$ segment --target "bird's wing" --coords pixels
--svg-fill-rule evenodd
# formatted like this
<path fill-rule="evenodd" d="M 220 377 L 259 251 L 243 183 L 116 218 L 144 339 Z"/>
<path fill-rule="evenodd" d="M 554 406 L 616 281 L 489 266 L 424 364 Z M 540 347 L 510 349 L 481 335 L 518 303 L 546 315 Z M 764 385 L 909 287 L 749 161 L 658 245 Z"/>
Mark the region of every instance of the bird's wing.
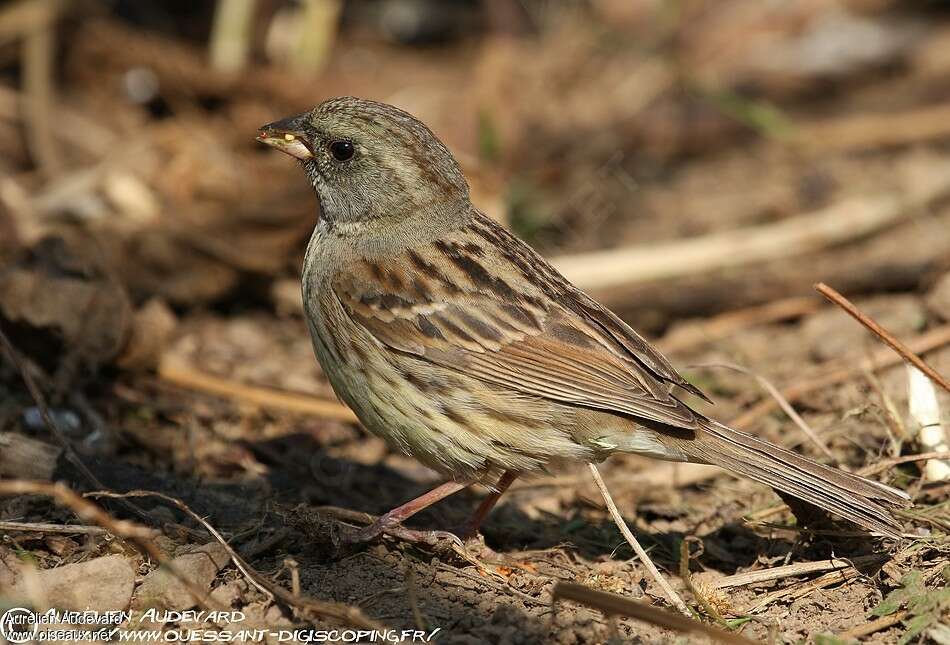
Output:
<path fill-rule="evenodd" d="M 397 257 L 377 262 L 365 261 L 336 276 L 331 287 L 349 316 L 387 347 L 515 391 L 572 405 L 617 412 L 682 428 L 695 429 L 701 417 L 672 394 L 673 385 L 701 394 L 681 377 L 658 352 L 617 317 L 571 285 L 528 246 L 480 214 L 470 225 L 435 242 L 417 245 Z"/>

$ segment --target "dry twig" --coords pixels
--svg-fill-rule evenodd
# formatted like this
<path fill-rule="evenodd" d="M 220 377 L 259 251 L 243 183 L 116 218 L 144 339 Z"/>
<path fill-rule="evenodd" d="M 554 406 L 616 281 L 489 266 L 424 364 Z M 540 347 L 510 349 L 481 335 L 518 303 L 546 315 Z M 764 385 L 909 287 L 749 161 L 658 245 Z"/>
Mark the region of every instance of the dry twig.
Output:
<path fill-rule="evenodd" d="M 55 4 L 48 2 L 37 2 L 33 0 L 21 0 L 11 3 L 7 3 L 0 12 L 0 45 L 16 39 L 33 30 L 38 26 L 46 24 L 53 20 L 56 8 Z"/>
<path fill-rule="evenodd" d="M 885 426 L 889 432 L 892 454 L 899 455 L 902 442 L 907 437 L 907 433 L 891 398 L 884 389 L 877 375 L 871 370 L 864 370 L 863 373 L 869 385 L 880 400 L 881 406 L 884 412 Z"/>
<path fill-rule="evenodd" d="M 346 422 L 357 422 L 356 416 L 348 407 L 336 401 L 324 400 L 304 394 L 248 385 L 199 371 L 191 367 L 177 363 L 166 357 L 159 363 L 158 376 L 165 381 L 183 388 L 206 393 L 253 406 L 306 414 L 328 419 Z"/>
<path fill-rule="evenodd" d="M 58 11 L 59 3 L 55 0 L 44 0 L 41 4 L 47 4 L 50 9 L 46 19 L 34 26 L 25 36 L 23 43 L 23 77 L 24 91 L 22 115 L 26 126 L 26 139 L 37 166 L 48 176 L 56 175 L 61 169 L 60 155 L 56 149 L 52 131 L 53 73 L 53 64 L 55 53 L 53 22 Z"/>
<path fill-rule="evenodd" d="M 724 577 L 714 581 L 713 586 L 718 589 L 736 587 L 776 580 L 814 573 L 824 572 L 865 566 L 885 561 L 888 557 L 881 555 L 869 555 L 848 559 L 834 559 L 811 562 L 806 562 L 742 573 Z"/>
<path fill-rule="evenodd" d="M 826 588 L 842 582 L 849 582 L 863 575 L 856 568 L 852 568 L 834 570 L 824 574 L 816 579 L 766 594 L 758 598 L 746 611 L 752 613 L 762 611 L 772 603 L 781 600 L 796 600 L 804 597 L 820 589 Z"/>
<path fill-rule="evenodd" d="M 298 71 L 316 75 L 326 64 L 336 38 L 344 3 L 340 0 L 311 0 L 305 3 L 298 18 L 301 27 L 297 35 L 296 42 L 289 54 L 290 63 Z"/>
<path fill-rule="evenodd" d="M 42 533 L 76 534 L 97 535 L 108 533 L 107 529 L 100 526 L 56 524 L 48 523 L 35 523 L 11 521 L 0 521 L 0 530 L 7 531 L 33 532 Z"/>
<path fill-rule="evenodd" d="M 904 145 L 950 138 L 950 107 L 942 102 L 936 105 L 916 107 L 898 112 L 849 114 L 840 118 L 823 118 L 817 122 L 800 125 L 796 133 L 796 143 L 812 154 L 833 152 L 854 149 L 865 149 Z"/>
<path fill-rule="evenodd" d="M 290 573 L 291 587 L 291 593 L 294 598 L 301 598 L 301 592 L 299 564 L 293 557 L 288 557 L 284 559 L 283 563 Z"/>
<path fill-rule="evenodd" d="M 701 589 L 693 583 L 690 571 L 689 564 L 690 559 L 689 542 L 691 538 L 686 538 L 681 541 L 680 546 L 680 576 L 689 591 L 699 603 L 709 617 L 719 624 L 725 625 L 725 621 L 720 613 L 709 601 Z M 691 539 L 698 541 L 702 548 L 702 542 L 695 538 Z"/>
<path fill-rule="evenodd" d="M 219 72 L 228 73 L 237 72 L 245 66 L 248 59 L 252 43 L 255 6 L 255 0 L 218 0 L 216 6 L 209 44 L 209 55 L 212 68 Z"/>
<path fill-rule="evenodd" d="M 844 296 L 829 286 L 823 283 L 818 283 L 814 287 L 819 293 L 838 306 L 882 340 L 902 357 L 909 362 L 948 392 L 950 392 L 950 382 L 928 365 L 910 348 L 881 326 L 869 316 L 860 310 Z"/>
<path fill-rule="evenodd" d="M 755 645 L 755 642 L 739 634 L 728 632 L 705 624 L 690 618 L 612 593 L 596 590 L 579 584 L 559 581 L 555 586 L 553 593 L 554 600 L 570 600 L 601 611 L 607 616 L 616 615 L 625 616 L 674 631 L 684 633 L 702 634 L 720 642 L 735 645 Z"/>
<path fill-rule="evenodd" d="M 867 623 L 852 628 L 838 634 L 838 638 L 843 641 L 848 641 L 866 636 L 881 630 L 886 629 L 901 622 L 908 614 L 908 610 L 902 610 L 887 616 L 883 616 Z"/>
<path fill-rule="evenodd" d="M 604 499 L 605 503 L 612 518 L 625 539 L 646 567 L 648 571 L 664 592 L 674 607 L 686 616 L 692 615 L 686 604 L 673 589 L 659 571 L 646 552 L 636 539 L 624 520 L 612 498 L 600 474 L 596 464 L 590 463 L 588 466 L 595 483 Z"/>

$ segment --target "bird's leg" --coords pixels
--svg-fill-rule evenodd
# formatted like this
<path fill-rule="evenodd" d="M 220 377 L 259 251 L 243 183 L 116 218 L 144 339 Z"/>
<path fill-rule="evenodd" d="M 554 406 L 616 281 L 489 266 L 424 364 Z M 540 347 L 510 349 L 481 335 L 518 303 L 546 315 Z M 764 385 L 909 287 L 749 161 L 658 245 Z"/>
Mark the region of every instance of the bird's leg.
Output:
<path fill-rule="evenodd" d="M 512 471 L 505 471 L 495 485 L 495 490 L 490 493 L 481 503 L 470 518 L 463 524 L 458 536 L 464 541 L 467 541 L 477 536 L 481 524 L 500 498 L 519 475 Z"/>
<path fill-rule="evenodd" d="M 440 539 L 448 538 L 460 544 L 459 539 L 454 534 L 443 531 L 421 531 L 409 529 L 402 526 L 402 522 L 420 511 L 441 500 L 469 486 L 471 482 L 448 481 L 428 492 L 380 516 L 376 521 L 343 540 L 347 544 L 371 541 L 384 533 L 410 542 L 434 544 Z"/>

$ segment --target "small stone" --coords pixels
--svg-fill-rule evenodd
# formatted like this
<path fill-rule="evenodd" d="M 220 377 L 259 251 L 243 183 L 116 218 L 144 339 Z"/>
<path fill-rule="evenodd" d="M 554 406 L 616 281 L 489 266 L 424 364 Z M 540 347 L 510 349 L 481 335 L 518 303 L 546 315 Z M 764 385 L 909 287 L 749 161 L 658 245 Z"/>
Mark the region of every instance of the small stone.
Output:
<path fill-rule="evenodd" d="M 158 568 L 148 574 L 136 590 L 134 604 L 136 609 L 153 608 L 184 610 L 195 606 L 196 600 L 186 586 L 168 570 L 164 568 Z M 219 543 L 209 543 L 190 552 L 175 557 L 171 563 L 177 572 L 191 580 L 198 588 L 207 591 L 219 571 L 228 563 L 230 558 L 224 548 Z"/>
<path fill-rule="evenodd" d="M 134 587 L 135 569 L 128 559 L 120 555 L 110 555 L 83 562 L 38 571 L 32 576 L 39 586 L 39 590 L 49 606 L 58 609 L 80 611 L 93 610 L 101 612 L 124 610 L 128 608 Z M 30 590 L 22 576 L 15 586 L 12 595 L 28 597 Z"/>
<path fill-rule="evenodd" d="M 292 624 L 284 615 L 279 607 L 272 605 L 267 610 L 264 616 L 265 624 L 274 627 L 280 627 L 291 626 Z"/>
<path fill-rule="evenodd" d="M 247 589 L 246 583 L 242 580 L 232 580 L 221 585 L 212 591 L 210 595 L 213 600 L 226 607 L 234 607 L 236 602 L 240 600 Z"/>

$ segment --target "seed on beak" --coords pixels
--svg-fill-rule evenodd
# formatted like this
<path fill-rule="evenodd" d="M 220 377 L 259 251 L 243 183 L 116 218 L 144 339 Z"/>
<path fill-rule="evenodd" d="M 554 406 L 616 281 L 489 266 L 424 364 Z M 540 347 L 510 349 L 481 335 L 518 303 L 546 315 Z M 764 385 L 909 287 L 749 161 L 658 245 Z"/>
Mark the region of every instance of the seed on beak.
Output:
<path fill-rule="evenodd" d="M 308 136 L 306 132 L 306 114 L 273 122 L 262 127 L 258 136 L 259 141 L 298 159 L 304 160 L 314 158 L 309 148 Z"/>

